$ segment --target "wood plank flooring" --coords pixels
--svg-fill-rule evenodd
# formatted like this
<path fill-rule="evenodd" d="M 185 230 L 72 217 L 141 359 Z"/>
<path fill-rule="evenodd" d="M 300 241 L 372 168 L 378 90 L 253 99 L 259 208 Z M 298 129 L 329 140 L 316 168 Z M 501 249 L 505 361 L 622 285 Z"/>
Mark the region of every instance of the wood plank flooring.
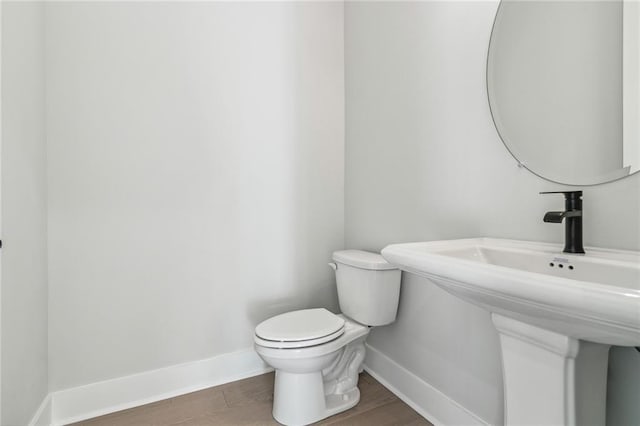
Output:
<path fill-rule="evenodd" d="M 203 390 L 76 423 L 73 426 L 197 426 L 223 425 L 279 425 L 271 416 L 273 393 L 274 372 Z M 351 409 L 318 422 L 317 425 L 343 425 L 368 426 L 405 425 L 432 425 L 373 378 L 365 372 L 360 375 L 359 384 L 361 392 L 361 399 L 358 405 Z"/>

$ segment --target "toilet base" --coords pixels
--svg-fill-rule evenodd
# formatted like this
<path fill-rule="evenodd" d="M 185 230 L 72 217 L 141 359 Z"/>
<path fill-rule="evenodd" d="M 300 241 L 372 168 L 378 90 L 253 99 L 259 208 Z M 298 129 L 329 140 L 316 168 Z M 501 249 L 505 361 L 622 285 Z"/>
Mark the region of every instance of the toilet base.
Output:
<path fill-rule="evenodd" d="M 351 408 L 360 401 L 360 392 L 357 386 L 342 394 L 336 394 L 324 395 L 322 377 L 321 372 L 305 374 L 292 374 L 277 370 L 274 387 L 273 417 L 278 422 L 289 426 L 310 424 L 331 416 Z"/>
<path fill-rule="evenodd" d="M 360 401 L 360 392 L 357 386 L 365 355 L 365 349 L 364 342 L 366 338 L 365 334 L 348 344 L 336 353 L 330 365 L 321 371 L 305 373 L 294 373 L 276 369 L 274 389 L 273 418 L 286 426 L 294 426 L 310 424 L 354 407 Z"/>

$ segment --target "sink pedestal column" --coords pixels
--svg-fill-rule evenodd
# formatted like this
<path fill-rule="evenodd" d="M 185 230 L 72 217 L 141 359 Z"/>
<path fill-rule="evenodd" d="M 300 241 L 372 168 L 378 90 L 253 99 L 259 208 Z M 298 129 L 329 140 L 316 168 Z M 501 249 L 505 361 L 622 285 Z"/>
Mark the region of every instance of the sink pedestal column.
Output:
<path fill-rule="evenodd" d="M 604 425 L 606 413 L 606 383 L 609 346 L 579 340 L 494 313 L 492 313 L 492 320 L 500 335 L 502 354 L 505 406 L 505 425 Z"/>

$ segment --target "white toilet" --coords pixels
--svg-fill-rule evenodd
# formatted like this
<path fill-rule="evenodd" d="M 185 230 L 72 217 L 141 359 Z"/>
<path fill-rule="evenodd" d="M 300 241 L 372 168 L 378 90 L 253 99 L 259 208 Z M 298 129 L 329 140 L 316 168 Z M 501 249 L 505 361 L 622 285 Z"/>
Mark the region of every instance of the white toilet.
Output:
<path fill-rule="evenodd" d="M 274 390 L 273 417 L 279 422 L 286 425 L 303 425 L 315 422 L 355 406 L 361 397 L 357 385 L 365 355 L 364 343 L 370 327 L 392 323 L 396 317 L 399 297 L 401 274 L 400 270 L 385 261 L 379 254 L 356 250 L 344 250 L 333 253 L 334 263 L 328 264 L 335 269 L 339 303 L 343 314 L 336 315 L 323 308 L 302 310 L 285 313 L 266 320 L 256 327 L 254 339 L 256 351 L 264 361 L 276 370 Z"/>

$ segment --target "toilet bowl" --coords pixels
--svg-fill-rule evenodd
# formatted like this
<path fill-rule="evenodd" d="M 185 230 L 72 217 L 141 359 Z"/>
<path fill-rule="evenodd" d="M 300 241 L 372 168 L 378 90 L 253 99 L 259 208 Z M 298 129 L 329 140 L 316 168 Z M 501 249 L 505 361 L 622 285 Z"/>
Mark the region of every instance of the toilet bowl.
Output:
<path fill-rule="evenodd" d="M 276 370 L 274 389 L 273 416 L 279 422 L 286 425 L 300 425 L 309 424 L 352 407 L 358 403 L 360 395 L 357 385 L 358 375 L 362 368 L 365 353 L 364 341 L 369 332 L 368 328 L 340 315 L 334 315 L 324 309 L 291 312 L 280 317 L 286 317 L 293 314 L 316 313 L 313 311 L 323 311 L 327 316 L 331 315 L 344 321 L 338 333 L 333 332 L 334 339 L 317 344 L 310 340 L 306 342 L 310 346 L 303 346 L 280 348 L 282 342 L 267 341 L 255 335 L 256 351 L 264 361 Z M 296 315 L 299 319 L 304 315 Z"/>
<path fill-rule="evenodd" d="M 267 319 L 256 327 L 254 337 L 255 349 L 261 358 L 276 371 L 274 387 L 273 418 L 284 425 L 303 425 L 312 423 L 351 408 L 359 402 L 358 376 L 362 369 L 365 356 L 365 342 L 370 326 L 389 324 L 395 320 L 398 304 L 400 284 L 400 271 L 388 263 L 378 254 L 355 250 L 334 252 L 332 266 L 336 271 L 339 301 L 343 314 L 334 314 L 323 308 L 299 310 L 286 313 Z"/>

